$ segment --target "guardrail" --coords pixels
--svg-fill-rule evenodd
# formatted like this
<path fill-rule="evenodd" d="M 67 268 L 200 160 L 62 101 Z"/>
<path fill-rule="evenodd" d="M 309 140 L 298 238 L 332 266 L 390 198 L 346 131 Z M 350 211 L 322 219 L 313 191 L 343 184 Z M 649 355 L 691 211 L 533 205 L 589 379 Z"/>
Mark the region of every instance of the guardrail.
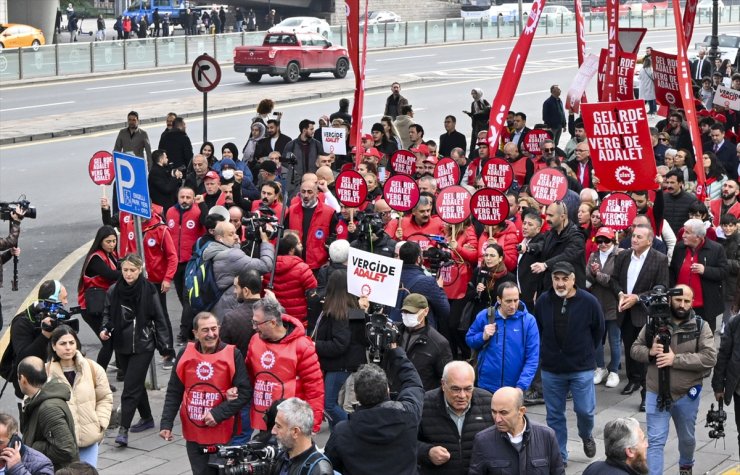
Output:
<path fill-rule="evenodd" d="M 167 66 L 189 65 L 199 55 L 205 52 L 215 57 L 221 63 L 231 63 L 234 47 L 240 45 L 258 45 L 262 43 L 265 32 L 243 32 L 215 35 L 173 36 L 165 38 L 152 38 L 79 43 L 70 43 L 11 49 L 7 48 L 0 53 L 0 80 L 17 80 L 93 73 L 148 69 Z M 368 49 L 516 37 L 518 33 L 517 23 L 499 17 L 487 20 L 459 18 L 395 23 L 368 26 Z M 620 17 L 620 27 L 672 28 L 672 10 L 652 10 Z M 575 20 L 572 16 L 541 17 L 537 33 L 538 37 L 575 32 Z M 602 15 L 585 13 L 585 27 L 588 32 L 606 31 L 606 18 Z M 740 6 L 725 6 L 720 17 L 720 24 L 740 22 Z M 345 26 L 333 27 L 328 38 L 343 45 L 346 41 Z M 696 25 L 711 23 L 711 16 L 702 11 L 697 16 Z"/>

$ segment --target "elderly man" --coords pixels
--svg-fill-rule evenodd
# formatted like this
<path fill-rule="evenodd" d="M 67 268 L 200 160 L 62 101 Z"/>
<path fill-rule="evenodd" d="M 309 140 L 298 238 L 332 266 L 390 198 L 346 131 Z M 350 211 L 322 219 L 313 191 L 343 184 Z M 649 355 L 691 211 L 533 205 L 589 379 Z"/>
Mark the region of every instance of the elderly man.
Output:
<path fill-rule="evenodd" d="M 726 255 L 722 245 L 714 241 L 706 239 L 706 229 L 702 221 L 698 219 L 690 219 L 684 223 L 684 233 L 681 241 L 676 245 L 670 265 L 670 285 L 684 284 L 691 288 L 694 296 L 693 303 L 693 311 L 707 322 L 713 334 L 716 328 L 716 318 L 724 313 L 722 282 L 728 266 Z"/>
<path fill-rule="evenodd" d="M 475 387 L 475 370 L 469 363 L 462 361 L 452 361 L 444 367 L 440 388 L 426 392 L 418 438 L 417 455 L 421 475 L 442 474 L 455 475 L 468 472 L 474 437 L 481 431 L 492 425 L 493 421 L 490 410 L 491 394 L 484 389 Z"/>
<path fill-rule="evenodd" d="M 42 453 L 37 450 L 23 444 L 20 437 L 18 423 L 11 415 L 4 413 L 0 413 L 0 473 L 11 475 L 51 475 L 55 472 L 52 462 Z"/>
<path fill-rule="evenodd" d="M 537 473 L 556 475 L 564 475 L 566 465 L 561 457 L 558 442 L 552 429 L 534 422 L 527 417 L 522 392 L 519 388 L 503 387 L 494 393 L 491 403 L 491 412 L 496 425 L 478 433 L 475 437 L 468 475 L 489 474 L 494 467 L 507 467 L 506 473 L 534 473 L 534 466 L 538 468 Z"/>
<path fill-rule="evenodd" d="M 196 195 L 203 195 L 206 191 L 204 181 L 209 170 L 207 158 L 200 154 L 196 154 L 191 161 L 193 170 L 186 174 L 185 185 L 195 190 Z"/>
<path fill-rule="evenodd" d="M 567 161 L 566 163 L 576 175 L 578 182 L 582 188 L 595 188 L 595 184 L 593 178 L 593 165 L 590 156 L 589 144 L 585 141 L 576 145 L 574 155 L 574 159 Z"/>
<path fill-rule="evenodd" d="M 623 417 L 608 421 L 604 428 L 604 439 L 606 460 L 594 462 L 587 467 L 583 475 L 648 475 L 647 456 L 647 439 L 637 420 L 633 418 Z"/>
<path fill-rule="evenodd" d="M 333 209 L 328 205 L 319 200 L 317 180 L 305 179 L 300 186 L 300 199 L 291 205 L 286 216 L 286 223 L 288 228 L 297 231 L 303 247 L 302 257 L 308 266 L 315 272 L 328 261 L 328 253 L 325 245 L 331 230 L 335 229 L 337 219 Z"/>
<path fill-rule="evenodd" d="M 512 166 L 515 178 L 520 187 L 528 184 L 534 172 L 534 162 L 521 154 L 520 150 L 514 142 L 509 142 L 504 145 L 503 151 L 504 157 Z M 483 165 L 483 160 L 480 164 Z"/>

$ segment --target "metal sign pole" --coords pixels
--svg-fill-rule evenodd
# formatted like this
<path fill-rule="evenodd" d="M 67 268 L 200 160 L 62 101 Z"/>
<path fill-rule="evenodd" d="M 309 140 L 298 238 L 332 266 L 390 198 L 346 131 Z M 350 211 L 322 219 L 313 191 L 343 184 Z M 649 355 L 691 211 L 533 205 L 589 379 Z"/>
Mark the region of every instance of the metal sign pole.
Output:
<path fill-rule="evenodd" d="M 147 278 L 146 269 L 146 263 L 144 255 L 144 247 L 142 227 L 141 217 L 137 216 L 134 216 L 134 227 L 137 246 L 140 256 L 144 262 L 144 266 L 142 274 L 139 278 Z M 153 390 L 159 390 L 157 378 L 154 357 L 150 361 L 149 375 L 150 373 L 150 385 Z"/>
<path fill-rule="evenodd" d="M 207 142 L 207 92 L 203 92 L 203 143 Z"/>

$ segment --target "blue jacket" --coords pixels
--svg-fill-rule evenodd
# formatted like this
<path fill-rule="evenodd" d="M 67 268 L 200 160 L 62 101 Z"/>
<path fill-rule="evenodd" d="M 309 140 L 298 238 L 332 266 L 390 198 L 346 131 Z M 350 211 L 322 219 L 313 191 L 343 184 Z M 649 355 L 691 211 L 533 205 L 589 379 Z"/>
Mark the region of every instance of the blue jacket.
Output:
<path fill-rule="evenodd" d="M 50 459 L 40 452 L 26 445 L 21 445 L 21 461 L 11 468 L 6 468 L 6 475 L 54 475 L 54 467 Z"/>
<path fill-rule="evenodd" d="M 402 268 L 401 283 L 411 293 L 417 293 L 425 296 L 428 302 L 430 309 L 427 319 L 428 323 L 437 330 L 438 328 L 438 321 L 449 319 L 450 308 L 448 299 L 443 289 L 438 286 L 436 280 L 433 276 L 426 275 L 420 266 L 404 264 Z"/>
<path fill-rule="evenodd" d="M 487 390 L 493 392 L 504 386 L 520 387 L 523 391 L 528 389 L 538 368 L 540 350 L 539 333 L 534 316 L 528 313 L 525 304 L 521 303 L 515 314 L 504 319 L 499 310 L 498 302 L 494 307 L 494 312 L 496 327 L 496 333 L 488 340 L 488 344 L 484 346 L 483 331 L 488 322 L 487 309 L 478 313 L 466 336 L 466 342 L 471 349 L 479 351 L 477 368 L 478 376 L 478 386 Z"/>

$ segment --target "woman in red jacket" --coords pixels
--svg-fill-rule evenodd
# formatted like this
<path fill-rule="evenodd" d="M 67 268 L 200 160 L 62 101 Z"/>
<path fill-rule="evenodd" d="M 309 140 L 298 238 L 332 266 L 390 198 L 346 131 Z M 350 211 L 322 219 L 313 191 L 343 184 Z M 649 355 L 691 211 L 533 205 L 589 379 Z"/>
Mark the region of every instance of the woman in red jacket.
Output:
<path fill-rule="evenodd" d="M 98 336 L 101 330 L 102 318 L 106 290 L 121 277 L 120 267 L 116 253 L 117 241 L 117 234 L 113 227 L 105 225 L 98 229 L 92 245 L 84 261 L 78 283 L 78 303 L 82 310 L 82 318 Z M 109 340 L 105 342 L 101 340 L 102 346 L 97 358 L 97 363 L 104 368 L 106 368 L 112 356 L 112 346 Z"/>
<path fill-rule="evenodd" d="M 301 321 L 304 327 L 308 328 L 307 313 L 307 303 L 306 292 L 317 287 L 317 281 L 308 265 L 301 259 L 302 247 L 300 240 L 294 232 L 286 232 L 278 246 L 273 289 L 276 298 L 285 309 L 285 313 Z M 265 282 L 269 281 L 269 275 L 265 275 Z"/>

